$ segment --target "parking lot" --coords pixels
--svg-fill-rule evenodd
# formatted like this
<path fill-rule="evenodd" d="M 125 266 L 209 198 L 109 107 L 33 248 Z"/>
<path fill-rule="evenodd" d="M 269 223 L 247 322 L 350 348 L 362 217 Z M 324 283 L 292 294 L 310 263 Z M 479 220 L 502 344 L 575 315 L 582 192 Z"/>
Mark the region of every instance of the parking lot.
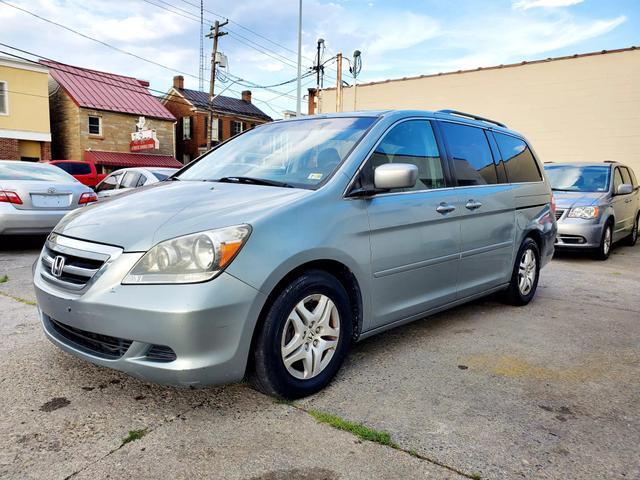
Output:
<path fill-rule="evenodd" d="M 543 271 L 536 300 L 524 308 L 507 307 L 492 299 L 482 300 L 382 334 L 356 345 L 337 379 L 324 392 L 292 404 L 277 402 L 243 385 L 195 390 L 160 387 L 81 361 L 55 348 L 45 338 L 38 323 L 30 272 L 42 240 L 35 237 L 0 241 L 0 335 L 0 478 L 225 478 L 252 479 L 423 478 L 640 478 L 640 248 L 618 247 L 608 262 L 598 262 L 581 255 L 562 255 Z M 348 431 L 361 424 L 378 433 L 380 443 L 362 440 L 351 432 L 334 428 L 343 419 Z M 322 422 L 323 413 L 333 414 L 333 426 Z"/>

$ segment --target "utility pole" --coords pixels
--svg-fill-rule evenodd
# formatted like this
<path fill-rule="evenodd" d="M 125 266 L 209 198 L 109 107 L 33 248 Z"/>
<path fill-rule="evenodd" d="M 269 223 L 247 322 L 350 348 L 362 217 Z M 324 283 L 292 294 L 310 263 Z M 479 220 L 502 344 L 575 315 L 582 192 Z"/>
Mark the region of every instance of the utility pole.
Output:
<path fill-rule="evenodd" d="M 206 134 L 207 142 L 207 150 L 211 150 L 212 138 L 213 106 L 215 77 L 216 71 L 216 61 L 218 46 L 218 38 L 227 34 L 227 32 L 221 32 L 219 28 L 228 24 L 228 20 L 222 23 L 216 20 L 214 26 L 210 28 L 210 33 L 206 36 L 213 39 L 213 47 L 211 59 L 210 85 L 209 94 L 209 98 L 210 106 L 209 104 L 208 126 Z"/>
<path fill-rule="evenodd" d="M 342 112 L 342 53 L 338 53 L 336 56 L 337 67 L 336 92 L 336 112 Z"/>
<path fill-rule="evenodd" d="M 301 52 L 302 44 L 302 0 L 299 0 L 298 39 L 298 47 L 297 70 L 297 94 L 296 111 L 296 115 L 298 118 L 301 114 L 301 103 L 302 97 L 301 82 L 301 78 L 302 50 Z"/>
<path fill-rule="evenodd" d="M 199 65 L 199 91 L 204 91 L 204 65 L 205 61 L 204 48 L 204 11 L 203 0 L 201 0 L 200 5 L 200 26 Z"/>
<path fill-rule="evenodd" d="M 314 68 L 316 72 L 316 91 L 319 92 L 321 87 L 321 74 L 325 68 L 321 64 L 321 50 L 324 45 L 324 39 L 320 38 L 317 41 L 317 51 L 316 64 Z"/>

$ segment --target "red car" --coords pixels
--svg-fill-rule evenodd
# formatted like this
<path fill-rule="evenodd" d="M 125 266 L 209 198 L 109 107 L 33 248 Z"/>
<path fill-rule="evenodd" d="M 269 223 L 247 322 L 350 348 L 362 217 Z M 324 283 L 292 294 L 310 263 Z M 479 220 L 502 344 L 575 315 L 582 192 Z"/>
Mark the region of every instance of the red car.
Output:
<path fill-rule="evenodd" d="M 62 169 L 71 175 L 84 185 L 93 188 L 108 175 L 98 173 L 95 164 L 89 162 L 70 160 L 54 160 L 47 163 L 49 163 Z"/>

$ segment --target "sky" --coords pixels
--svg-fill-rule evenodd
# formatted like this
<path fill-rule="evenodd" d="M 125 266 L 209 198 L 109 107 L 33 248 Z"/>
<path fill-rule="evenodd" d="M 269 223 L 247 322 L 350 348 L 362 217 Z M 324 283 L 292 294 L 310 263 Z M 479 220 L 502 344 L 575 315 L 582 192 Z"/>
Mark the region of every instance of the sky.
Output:
<path fill-rule="evenodd" d="M 362 52 L 362 67 L 357 83 L 473 68 L 640 45 L 640 0 L 325 0 L 303 0 L 303 73 L 307 73 L 314 62 L 317 38 L 325 39 L 324 60 L 328 60 L 323 85 L 334 86 L 336 81 L 335 61 L 329 60 L 341 51 L 349 59 L 356 48 Z M 27 54 L 0 45 L 0 56 L 12 54 L 31 59 L 41 57 L 79 66 L 131 76 L 150 81 L 152 93 L 159 95 L 169 89 L 174 75 L 184 74 L 186 88 L 198 88 L 200 33 L 198 0 L 0 0 L 0 43 L 24 50 Z M 280 118 L 283 110 L 295 110 L 296 82 L 267 89 L 257 87 L 279 84 L 296 78 L 298 0 L 204 0 L 205 33 L 215 20 L 230 19 L 222 30 L 229 33 L 219 39 L 219 50 L 228 57 L 228 66 L 220 80 L 215 80 L 216 93 L 238 97 L 243 89 L 252 89 L 254 103 L 271 117 Z M 315 85 L 315 76 L 303 78 L 303 92 Z M 208 64 L 212 45 L 210 39 L 205 39 L 205 53 Z M 31 12 L 77 32 L 47 22 L 15 7 Z M 353 83 L 345 60 L 343 80 Z M 207 67 L 205 89 L 209 89 Z"/>

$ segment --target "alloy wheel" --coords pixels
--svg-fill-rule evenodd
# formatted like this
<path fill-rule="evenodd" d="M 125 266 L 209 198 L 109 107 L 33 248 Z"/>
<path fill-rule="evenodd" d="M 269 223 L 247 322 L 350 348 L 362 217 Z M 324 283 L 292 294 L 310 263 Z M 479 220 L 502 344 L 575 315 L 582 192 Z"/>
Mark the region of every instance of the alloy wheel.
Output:
<path fill-rule="evenodd" d="M 528 247 L 523 253 L 521 257 L 518 274 L 518 286 L 521 294 L 524 296 L 528 295 L 532 291 L 535 281 L 537 263 L 535 253 Z"/>
<path fill-rule="evenodd" d="M 605 256 L 608 255 L 611 247 L 611 228 L 607 227 L 604 234 L 603 243 L 603 252 Z"/>
<path fill-rule="evenodd" d="M 314 377 L 321 373 L 329 364 L 337 349 L 340 333 L 340 318 L 337 307 L 331 299 L 325 295 L 316 294 L 308 296 L 298 303 L 288 316 L 283 330 L 281 342 L 281 356 L 284 364 L 289 374 L 298 379 L 306 380 Z"/>

